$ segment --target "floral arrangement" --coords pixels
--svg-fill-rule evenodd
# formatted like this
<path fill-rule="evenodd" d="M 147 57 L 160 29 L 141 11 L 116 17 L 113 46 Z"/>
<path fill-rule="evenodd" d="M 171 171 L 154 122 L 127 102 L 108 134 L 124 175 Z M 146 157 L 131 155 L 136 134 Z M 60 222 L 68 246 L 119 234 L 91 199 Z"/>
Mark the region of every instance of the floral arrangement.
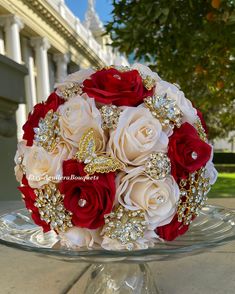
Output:
<path fill-rule="evenodd" d="M 16 165 L 15 170 L 16 178 L 21 184 L 19 188 L 26 206 L 36 224 L 42 227 L 45 233 L 51 230 L 55 231 L 64 245 L 71 247 L 103 248 L 110 250 L 123 250 L 145 249 L 157 242 L 165 240 L 169 241 L 186 232 L 204 204 L 211 185 L 216 181 L 217 173 L 212 162 L 213 150 L 207 139 L 207 129 L 201 114 L 184 95 L 177 84 L 172 84 L 165 81 L 147 67 L 139 64 L 128 67 L 113 66 L 99 70 L 81 70 L 68 76 L 63 83 L 56 85 L 56 89 L 45 102 L 35 105 L 23 128 L 24 133 L 23 138 L 18 144 L 18 148 L 15 158 Z"/>

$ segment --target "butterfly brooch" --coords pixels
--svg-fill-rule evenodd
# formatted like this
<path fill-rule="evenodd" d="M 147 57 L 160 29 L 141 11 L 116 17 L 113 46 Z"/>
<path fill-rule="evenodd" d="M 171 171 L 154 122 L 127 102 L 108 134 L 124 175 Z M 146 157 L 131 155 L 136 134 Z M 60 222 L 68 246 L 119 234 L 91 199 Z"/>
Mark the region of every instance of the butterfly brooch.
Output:
<path fill-rule="evenodd" d="M 75 158 L 86 165 L 84 169 L 84 170 L 88 175 L 92 175 L 95 173 L 106 173 L 113 172 L 117 170 L 124 169 L 125 165 L 118 160 L 114 158 L 109 157 L 109 156 L 96 153 L 96 146 L 97 144 L 94 131 L 91 127 L 83 134 L 80 140 L 79 144 L 78 151 L 75 155 Z"/>

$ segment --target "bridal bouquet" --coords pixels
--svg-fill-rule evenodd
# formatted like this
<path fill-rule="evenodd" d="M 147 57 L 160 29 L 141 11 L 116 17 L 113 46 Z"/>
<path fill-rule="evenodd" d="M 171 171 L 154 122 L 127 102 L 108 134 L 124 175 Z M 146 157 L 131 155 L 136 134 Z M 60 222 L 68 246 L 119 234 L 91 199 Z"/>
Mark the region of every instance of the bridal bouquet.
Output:
<path fill-rule="evenodd" d="M 110 250 L 123 250 L 145 249 L 162 240 L 170 241 L 187 231 L 191 222 L 196 218 L 205 202 L 211 185 L 216 181 L 217 173 L 212 162 L 213 150 L 207 139 L 207 129 L 201 114 L 184 95 L 177 84 L 171 84 L 163 80 L 154 72 L 142 65 L 136 64 L 130 67 L 121 67 L 113 66 L 95 71 L 91 69 L 79 71 L 68 76 L 63 83 L 57 85 L 55 90 L 46 101 L 35 106 L 23 128 L 24 133 L 22 141 L 18 145 L 18 149 L 15 158 L 16 165 L 15 170 L 16 178 L 21 184 L 19 188 L 26 206 L 36 224 L 42 227 L 45 233 L 51 230 L 55 231 L 63 244 L 69 247 L 81 247 L 94 248 L 98 246 Z"/>

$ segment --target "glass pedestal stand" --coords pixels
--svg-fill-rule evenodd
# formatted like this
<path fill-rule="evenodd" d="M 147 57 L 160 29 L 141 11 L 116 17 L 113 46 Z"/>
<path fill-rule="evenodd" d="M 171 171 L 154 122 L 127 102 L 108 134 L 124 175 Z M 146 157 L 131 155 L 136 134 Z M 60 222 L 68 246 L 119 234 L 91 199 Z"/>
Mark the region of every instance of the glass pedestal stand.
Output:
<path fill-rule="evenodd" d="M 84 274 L 87 278 L 84 289 L 84 294 L 92 294 L 90 293 L 99 294 L 127 294 L 131 293 L 140 294 L 159 294 L 157 287 L 155 283 L 155 278 L 151 272 L 150 268 L 146 263 L 140 264 L 130 263 L 132 264 L 122 263 L 111 263 L 107 264 L 100 264 L 92 265 Z M 76 286 L 80 290 L 79 283 L 83 284 L 83 275 Z"/>
<path fill-rule="evenodd" d="M 204 207 L 200 215 L 192 224 L 188 232 L 174 241 L 170 242 L 158 242 L 154 247 L 145 250 L 125 251 L 109 251 L 99 248 L 93 250 L 79 249 L 68 249 L 61 246 L 56 234 L 53 232 L 43 234 L 41 229 L 33 223 L 27 210 L 23 209 L 0 215 L 0 243 L 4 245 L 9 246 L 28 251 L 32 251 L 66 261 L 79 262 L 87 262 L 91 264 L 75 285 L 83 285 L 84 291 L 78 293 L 93 294 L 157 294 L 157 280 L 154 273 L 151 273 L 147 263 L 153 261 L 180 258 L 184 256 L 200 253 L 235 239 L 235 211 L 216 206 L 209 205 Z"/>

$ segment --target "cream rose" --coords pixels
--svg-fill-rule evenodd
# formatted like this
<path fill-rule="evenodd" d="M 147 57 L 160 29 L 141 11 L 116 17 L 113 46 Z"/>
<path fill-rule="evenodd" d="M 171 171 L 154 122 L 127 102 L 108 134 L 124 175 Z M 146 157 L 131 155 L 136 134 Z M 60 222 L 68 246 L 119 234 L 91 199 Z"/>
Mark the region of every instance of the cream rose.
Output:
<path fill-rule="evenodd" d="M 153 180 L 148 177 L 140 168 L 130 170 L 132 171 L 128 174 L 120 173 L 117 177 L 116 184 L 117 188 L 116 197 L 117 202 L 118 202 L 125 207 L 130 210 L 134 210 L 143 209 L 145 212 L 146 222 L 147 220 L 149 224 L 148 229 L 152 230 L 159 226 L 162 226 L 166 224 L 170 223 L 176 212 L 177 202 L 179 199 L 179 195 L 180 193 L 179 188 L 172 176 L 168 176 L 163 180 Z"/>
<path fill-rule="evenodd" d="M 90 248 L 94 247 L 95 244 L 100 244 L 102 239 L 100 236 L 100 231 L 99 229 L 95 230 L 91 230 L 83 228 L 73 227 L 72 227 L 64 233 L 60 233 L 61 243 L 63 246 L 67 246 L 68 248 L 79 247 L 85 247 Z"/>
<path fill-rule="evenodd" d="M 176 101 L 178 107 L 179 107 L 183 114 L 182 123 L 187 122 L 191 124 L 195 123 L 197 118 L 197 112 L 195 108 L 192 105 L 191 101 L 186 98 L 183 92 L 179 90 L 176 86 L 168 82 L 162 80 L 157 82 L 156 86 L 156 90 L 155 90 L 157 95 L 162 95 L 166 93 L 167 93 L 168 96 Z"/>
<path fill-rule="evenodd" d="M 78 147 L 79 141 L 85 131 L 89 128 L 93 128 L 97 136 L 97 150 L 102 152 L 105 148 L 105 143 L 106 141 L 104 132 L 101 126 L 101 116 L 99 110 L 97 109 L 93 98 L 89 98 L 86 94 L 81 95 L 83 96 L 74 97 L 70 99 L 65 103 L 59 107 L 60 119 L 60 125 L 61 135 L 65 141 L 74 146 L 74 147 Z"/>
<path fill-rule="evenodd" d="M 23 163 L 25 170 L 26 177 L 28 180 L 29 185 L 33 188 L 39 188 L 44 185 L 49 183 L 50 181 L 55 182 L 60 182 L 62 175 L 62 165 L 64 160 L 71 159 L 75 153 L 75 149 L 70 146 L 66 143 L 62 141 L 56 147 L 51 153 L 47 152 L 43 147 L 35 146 L 36 145 L 31 146 L 28 152 L 24 156 Z"/>
<path fill-rule="evenodd" d="M 110 132 L 110 138 L 107 147 L 107 151 L 113 156 L 117 158 L 124 163 L 129 165 L 138 166 L 143 164 L 152 151 L 158 151 L 167 152 L 168 139 L 166 134 L 162 131 L 162 127 L 160 123 L 157 119 L 153 117 L 149 110 L 142 105 L 138 107 L 123 107 L 123 111 L 120 116 L 118 124 L 116 129 Z"/>
<path fill-rule="evenodd" d="M 85 80 L 91 76 L 95 71 L 92 69 L 84 69 L 80 70 L 67 76 L 63 82 L 55 84 L 55 88 L 57 88 L 61 86 L 66 86 L 66 84 L 75 83 L 77 83 L 82 84 L 84 80 Z"/>
<path fill-rule="evenodd" d="M 210 185 L 212 185 L 216 182 L 218 175 L 218 173 L 214 166 L 213 161 L 212 163 L 213 158 L 213 154 L 214 154 L 213 150 L 213 146 L 211 145 L 212 148 L 210 160 L 207 163 L 205 167 L 206 171 L 205 172 L 205 176 L 210 179 L 209 180 Z"/>
<path fill-rule="evenodd" d="M 23 161 L 25 155 L 30 149 L 31 148 L 26 146 L 26 142 L 27 141 L 23 140 L 19 142 L 17 146 L 17 151 L 15 155 L 14 160 L 16 165 L 14 169 L 16 178 L 18 182 L 21 182 L 23 177 L 24 172 Z"/>
<path fill-rule="evenodd" d="M 144 65 L 137 63 L 136 63 L 131 66 L 131 69 L 135 69 L 138 70 L 139 73 L 144 77 L 149 76 L 156 81 L 156 82 L 161 80 L 161 79 L 157 73 L 152 71 L 150 68 Z"/>

